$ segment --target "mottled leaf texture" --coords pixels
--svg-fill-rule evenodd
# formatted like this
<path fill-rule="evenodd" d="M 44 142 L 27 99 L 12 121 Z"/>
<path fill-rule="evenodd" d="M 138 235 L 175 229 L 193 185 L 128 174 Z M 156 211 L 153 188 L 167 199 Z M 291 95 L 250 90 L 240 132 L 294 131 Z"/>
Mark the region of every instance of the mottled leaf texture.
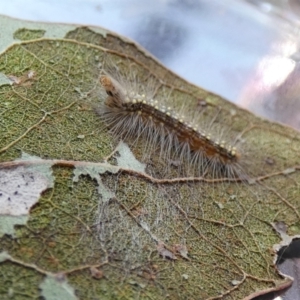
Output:
<path fill-rule="evenodd" d="M 279 274 L 275 265 L 276 257 L 275 244 L 280 244 L 281 238 L 272 225 L 279 222 L 285 223 L 289 237 L 297 235 L 300 230 L 299 154 L 300 146 L 299 134 L 289 128 L 260 119 L 217 96 L 188 83 L 160 65 L 156 60 L 135 44 L 104 29 L 32 23 L 14 20 L 1 16 L 0 58 L 0 231 L 2 235 L 0 245 L 0 299 L 35 299 L 42 296 L 46 299 L 93 299 L 251 299 L 269 292 L 281 291 L 291 285 L 292 280 Z M 199 110 L 208 128 L 219 128 L 220 135 L 238 139 L 246 176 L 240 180 L 216 180 L 212 177 L 182 177 L 182 161 L 162 159 L 158 148 L 146 149 L 139 140 L 134 147 L 115 140 L 92 110 L 104 98 L 98 83 L 99 70 L 111 64 L 124 75 L 134 74 L 137 87 L 150 81 L 156 83 L 156 92 L 159 97 L 168 97 L 179 107 L 182 102 Z M 202 72 L 201 66 L 195 66 Z"/>

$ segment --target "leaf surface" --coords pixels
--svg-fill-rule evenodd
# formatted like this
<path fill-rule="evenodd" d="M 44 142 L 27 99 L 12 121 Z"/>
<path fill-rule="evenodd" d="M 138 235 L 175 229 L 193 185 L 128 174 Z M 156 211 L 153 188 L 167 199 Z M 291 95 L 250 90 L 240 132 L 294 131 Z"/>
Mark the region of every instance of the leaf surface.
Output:
<path fill-rule="evenodd" d="M 0 22 L 7 25 L 1 45 L 0 68 L 0 172 L 10 175 L 19 168 L 32 169 L 42 178 L 54 180 L 31 209 L 29 218 L 14 227 L 14 232 L 7 230 L 0 243 L 3 256 L 0 266 L 0 295 L 8 297 L 11 293 L 21 300 L 24 293 L 33 298 L 41 294 L 39 287 L 59 273 L 67 277 L 69 290 L 73 287 L 79 299 L 165 299 L 250 299 L 267 291 L 284 289 L 292 282 L 280 276 L 275 267 L 273 245 L 278 244 L 281 239 L 271 225 L 278 220 L 287 224 L 290 236 L 299 233 L 299 134 L 289 128 L 260 119 L 217 96 L 188 83 L 160 65 L 156 60 L 133 43 L 102 29 L 71 26 L 32 23 L 10 19 L 2 16 Z M 162 94 L 171 94 L 176 102 L 190 101 L 194 106 L 200 100 L 208 104 L 204 114 L 208 120 L 217 115 L 215 122 L 229 129 L 247 143 L 244 154 L 253 179 L 247 182 L 224 182 L 214 183 L 203 180 L 179 180 L 170 182 L 161 177 L 145 175 L 141 149 L 130 150 L 126 144 L 117 144 L 92 111 L 89 103 L 97 103 L 97 71 L 109 59 L 126 71 L 135 65 L 142 83 L 151 75 L 161 82 Z M 156 165 L 154 158 L 153 174 L 162 174 L 164 166 Z M 1 231 L 6 230 L 2 222 L 7 216 L 7 212 L 0 216 Z M 23 159 L 27 152 L 34 159 Z M 95 270 L 102 275 L 95 277 Z M 49 176 L 49 167 L 53 173 Z"/>

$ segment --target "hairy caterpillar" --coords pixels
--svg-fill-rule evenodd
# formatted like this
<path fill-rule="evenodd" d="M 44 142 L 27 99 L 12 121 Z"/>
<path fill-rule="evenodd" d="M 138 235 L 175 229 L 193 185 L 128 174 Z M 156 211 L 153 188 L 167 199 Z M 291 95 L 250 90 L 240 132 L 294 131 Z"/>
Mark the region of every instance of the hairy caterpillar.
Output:
<path fill-rule="evenodd" d="M 201 114 L 190 110 L 183 105 L 179 110 L 166 101 L 154 96 L 154 89 L 152 83 L 150 88 L 137 83 L 135 77 L 135 82 L 126 79 L 118 74 L 115 76 L 104 71 L 99 78 L 100 83 L 106 94 L 106 99 L 100 105 L 96 107 L 96 111 L 114 136 L 122 139 L 126 141 L 135 141 L 140 138 L 144 139 L 146 146 L 145 151 L 147 152 L 155 148 L 159 149 L 161 158 L 183 162 L 187 167 L 187 173 L 196 176 L 208 176 L 212 178 L 224 177 L 229 178 L 240 178 L 244 176 L 244 171 L 240 163 L 241 159 L 241 155 L 237 148 L 221 139 L 213 138 L 210 132 L 203 129 L 201 120 Z"/>

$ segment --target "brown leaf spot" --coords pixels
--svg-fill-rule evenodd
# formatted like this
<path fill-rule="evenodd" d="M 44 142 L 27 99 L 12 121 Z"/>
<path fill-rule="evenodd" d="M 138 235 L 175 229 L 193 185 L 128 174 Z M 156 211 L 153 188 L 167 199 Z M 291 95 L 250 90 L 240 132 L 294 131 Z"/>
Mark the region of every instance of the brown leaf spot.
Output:
<path fill-rule="evenodd" d="M 175 252 L 179 253 L 182 257 L 188 260 L 189 260 L 188 255 L 188 251 L 186 246 L 184 245 L 179 244 L 175 244 L 173 247 L 174 251 Z"/>
<path fill-rule="evenodd" d="M 103 276 L 103 272 L 95 267 L 91 267 L 90 270 L 92 277 L 96 279 L 101 279 Z"/>
<path fill-rule="evenodd" d="M 165 244 L 161 241 L 159 241 L 157 245 L 157 250 L 159 254 L 160 255 L 164 258 L 172 260 L 176 260 L 177 259 L 176 257 L 170 250 L 166 249 Z"/>

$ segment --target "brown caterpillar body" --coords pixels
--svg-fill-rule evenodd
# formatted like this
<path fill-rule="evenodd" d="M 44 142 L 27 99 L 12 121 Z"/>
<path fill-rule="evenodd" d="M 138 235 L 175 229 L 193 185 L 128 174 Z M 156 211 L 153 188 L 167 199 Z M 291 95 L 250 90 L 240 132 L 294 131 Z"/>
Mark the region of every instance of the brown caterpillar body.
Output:
<path fill-rule="evenodd" d="M 170 107 L 166 107 L 156 100 L 144 94 L 140 94 L 132 89 L 128 90 L 124 87 L 116 80 L 107 74 L 100 77 L 100 82 L 108 97 L 101 106 L 96 109 L 97 112 L 104 121 L 114 135 L 123 139 L 144 137 L 147 142 L 147 146 L 159 145 L 163 157 L 172 158 L 187 159 L 192 167 L 196 170 L 197 175 L 202 175 L 210 168 L 214 173 L 215 177 L 220 169 L 223 176 L 230 177 L 237 177 L 240 170 L 239 166 L 240 154 L 236 148 L 225 143 L 225 141 L 219 141 L 212 139 L 210 135 L 202 130 L 195 124 L 187 121 L 186 117 L 179 115 L 175 110 Z M 197 169 L 201 169 L 201 173 L 197 172 Z"/>

